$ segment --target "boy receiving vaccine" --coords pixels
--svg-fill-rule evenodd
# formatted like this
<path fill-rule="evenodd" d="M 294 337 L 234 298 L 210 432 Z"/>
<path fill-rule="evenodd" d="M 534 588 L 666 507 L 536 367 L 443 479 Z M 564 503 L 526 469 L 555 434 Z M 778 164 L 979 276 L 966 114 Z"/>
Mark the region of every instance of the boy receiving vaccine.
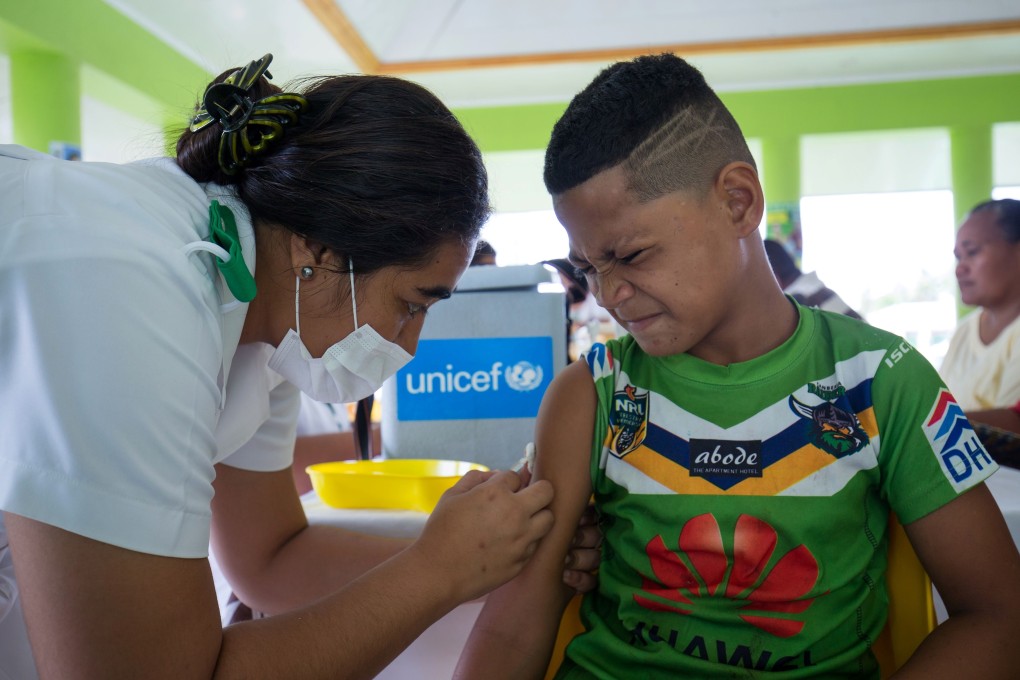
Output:
<path fill-rule="evenodd" d="M 948 607 L 950 618 L 929 636 L 896 677 L 1015 677 L 1020 619 L 1020 558 L 984 480 L 997 468 L 933 368 L 902 339 L 843 316 L 804 307 L 781 293 L 757 232 L 765 203 L 753 160 L 736 121 L 695 68 L 670 54 L 613 64 L 576 96 L 554 129 L 546 157 L 545 181 L 570 242 L 570 261 L 586 276 L 592 293 L 630 335 L 597 346 L 558 376 L 545 396 L 537 426 L 536 478 L 552 481 L 556 523 L 522 574 L 489 597 L 458 666 L 458 678 L 542 678 L 569 591 L 560 584 L 562 565 L 578 518 L 593 493 L 605 537 L 598 589 L 585 597 L 581 614 L 587 630 L 571 642 L 557 678 L 728 678 L 732 677 L 877 678 L 880 672 L 870 648 L 886 621 L 885 577 L 888 516 L 894 511 Z"/>

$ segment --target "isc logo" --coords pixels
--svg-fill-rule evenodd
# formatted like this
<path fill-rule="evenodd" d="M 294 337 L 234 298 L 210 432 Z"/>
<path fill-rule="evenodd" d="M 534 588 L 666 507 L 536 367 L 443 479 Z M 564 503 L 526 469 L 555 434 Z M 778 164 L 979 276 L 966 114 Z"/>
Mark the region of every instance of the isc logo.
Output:
<path fill-rule="evenodd" d="M 899 346 L 890 352 L 884 360 L 887 366 L 891 368 L 903 358 L 912 348 L 906 341 L 902 341 Z"/>

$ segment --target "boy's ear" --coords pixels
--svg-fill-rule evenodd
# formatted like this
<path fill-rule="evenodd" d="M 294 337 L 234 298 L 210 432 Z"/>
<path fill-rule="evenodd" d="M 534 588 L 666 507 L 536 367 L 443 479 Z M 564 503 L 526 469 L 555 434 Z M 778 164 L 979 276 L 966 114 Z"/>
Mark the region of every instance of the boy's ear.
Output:
<path fill-rule="evenodd" d="M 746 162 L 734 161 L 725 166 L 720 173 L 716 185 L 717 191 L 724 201 L 724 208 L 737 230 L 739 236 L 744 237 L 756 231 L 760 225 L 764 210 L 764 197 L 757 174 L 753 167 Z"/>

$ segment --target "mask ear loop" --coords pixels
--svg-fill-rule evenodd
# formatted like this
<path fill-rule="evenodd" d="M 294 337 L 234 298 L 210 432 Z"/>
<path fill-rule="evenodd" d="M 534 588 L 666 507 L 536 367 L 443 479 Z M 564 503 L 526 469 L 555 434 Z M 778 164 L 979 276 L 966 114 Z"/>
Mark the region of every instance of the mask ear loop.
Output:
<path fill-rule="evenodd" d="M 362 460 L 369 460 L 373 458 L 373 453 L 371 437 L 371 412 L 374 399 L 373 394 L 357 402 L 355 429 L 356 436 L 355 441 L 358 457 Z M 357 331 L 358 325 L 353 265 L 353 260 L 349 255 L 348 262 L 354 322 L 354 330 Z"/>
<path fill-rule="evenodd" d="M 217 244 L 205 241 L 196 241 L 187 244 L 182 248 L 182 252 L 186 257 L 197 251 L 204 251 L 212 254 L 224 263 L 229 263 L 232 257 L 228 251 Z M 246 303 L 240 300 L 236 299 L 232 301 L 219 306 L 221 313 L 227 313 Z"/>
<path fill-rule="evenodd" d="M 300 327 L 299 304 L 300 277 L 296 276 L 295 279 L 295 318 L 296 332 L 300 340 Z"/>
<path fill-rule="evenodd" d="M 358 330 L 358 326 L 354 280 L 353 263 L 350 255 L 348 259 L 350 281 L 353 310 L 354 324 L 354 330 Z"/>

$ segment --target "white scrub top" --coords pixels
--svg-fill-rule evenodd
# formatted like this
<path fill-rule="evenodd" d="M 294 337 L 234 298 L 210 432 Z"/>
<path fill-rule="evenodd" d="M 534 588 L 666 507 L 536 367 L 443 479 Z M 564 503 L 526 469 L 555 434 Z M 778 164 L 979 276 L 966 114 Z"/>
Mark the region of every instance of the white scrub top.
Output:
<path fill-rule="evenodd" d="M 299 391 L 265 366 L 274 348 L 264 344 L 237 345 L 247 307 L 232 298 L 209 253 L 183 253 L 186 244 L 209 238 L 209 202 L 215 198 L 235 214 L 246 265 L 254 272 L 254 236 L 248 212 L 229 188 L 195 183 L 168 158 L 125 165 L 61 161 L 20 147 L 0 147 L 0 508 L 94 539 L 143 553 L 186 558 L 207 556 L 214 464 L 221 462 L 245 469 L 271 471 L 291 465 Z M 33 678 L 4 526 L 0 515 L 0 680 Z"/>

